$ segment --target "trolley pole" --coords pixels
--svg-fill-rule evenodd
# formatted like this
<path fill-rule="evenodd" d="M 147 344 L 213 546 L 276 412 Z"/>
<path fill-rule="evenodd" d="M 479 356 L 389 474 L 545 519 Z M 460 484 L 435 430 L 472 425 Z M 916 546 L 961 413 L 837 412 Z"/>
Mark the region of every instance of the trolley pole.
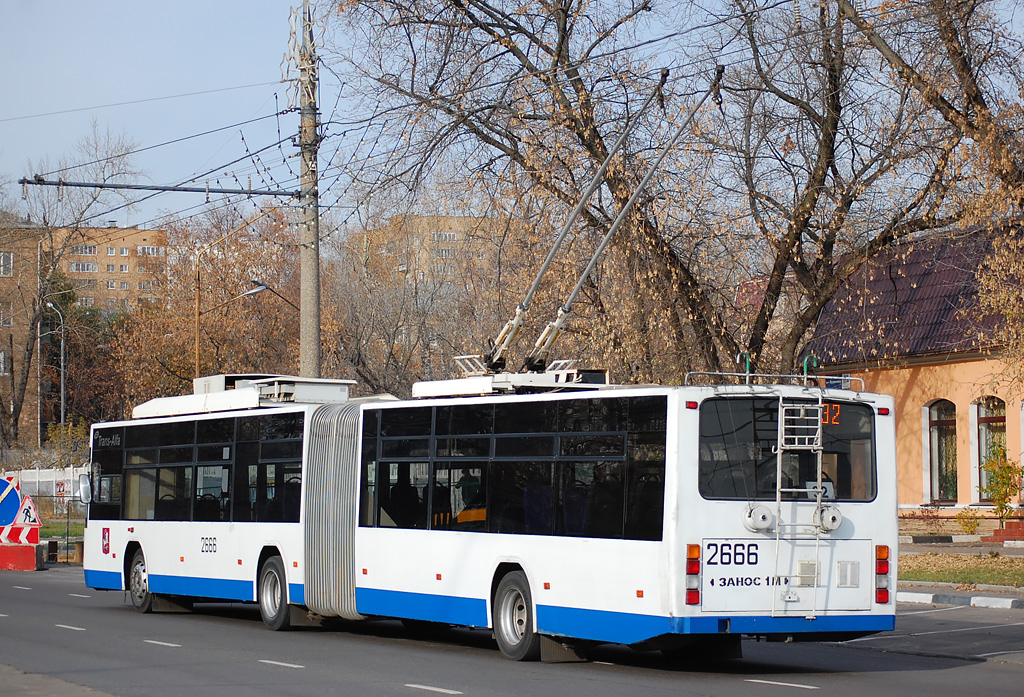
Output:
<path fill-rule="evenodd" d="M 318 90 L 317 57 L 313 44 L 311 11 L 308 0 L 304 0 L 301 25 L 302 37 L 300 56 L 300 130 L 301 172 L 300 203 L 302 210 L 302 228 L 300 238 L 300 360 L 299 375 L 305 377 L 321 377 L 320 295 L 319 222 L 318 197 L 318 172 L 317 163 L 319 140 L 317 94 Z"/>

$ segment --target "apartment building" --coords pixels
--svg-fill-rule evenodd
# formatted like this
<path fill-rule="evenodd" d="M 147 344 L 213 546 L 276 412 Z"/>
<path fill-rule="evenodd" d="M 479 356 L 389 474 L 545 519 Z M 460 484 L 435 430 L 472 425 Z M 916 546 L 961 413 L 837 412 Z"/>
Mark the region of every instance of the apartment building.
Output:
<path fill-rule="evenodd" d="M 41 440 L 47 424 L 60 418 L 53 414 L 53 388 L 43 377 L 38 357 L 50 351 L 58 329 L 42 322 L 42 314 L 48 302 L 67 307 L 67 302 L 60 299 L 61 293 L 72 292 L 75 305 L 104 312 L 133 309 L 141 303 L 159 301 L 167 272 L 167 236 L 165 231 L 118 227 L 113 221 L 105 227 L 55 228 L 25 220 L 8 220 L 0 229 L 0 396 L 4 409 L 0 411 L 0 445 L 10 446 L 14 440 L 24 443 Z"/>

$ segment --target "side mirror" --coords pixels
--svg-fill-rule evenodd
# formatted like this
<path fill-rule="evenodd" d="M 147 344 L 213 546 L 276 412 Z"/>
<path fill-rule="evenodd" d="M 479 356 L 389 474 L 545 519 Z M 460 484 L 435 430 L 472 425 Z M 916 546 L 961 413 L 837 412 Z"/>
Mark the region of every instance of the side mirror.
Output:
<path fill-rule="evenodd" d="M 83 504 L 87 504 L 91 503 L 92 495 L 91 481 L 88 474 L 81 474 L 79 477 L 79 499 Z"/>

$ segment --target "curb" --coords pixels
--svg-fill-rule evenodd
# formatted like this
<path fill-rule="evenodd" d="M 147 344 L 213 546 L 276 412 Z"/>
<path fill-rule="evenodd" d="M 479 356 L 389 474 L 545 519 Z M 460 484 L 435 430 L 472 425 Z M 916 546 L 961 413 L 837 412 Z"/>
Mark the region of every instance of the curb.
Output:
<path fill-rule="evenodd" d="M 896 602 L 958 606 L 965 606 L 995 609 L 1024 609 L 1024 599 L 1018 598 L 1005 598 L 986 596 L 968 596 L 938 593 L 927 593 L 908 591 L 896 591 Z"/>

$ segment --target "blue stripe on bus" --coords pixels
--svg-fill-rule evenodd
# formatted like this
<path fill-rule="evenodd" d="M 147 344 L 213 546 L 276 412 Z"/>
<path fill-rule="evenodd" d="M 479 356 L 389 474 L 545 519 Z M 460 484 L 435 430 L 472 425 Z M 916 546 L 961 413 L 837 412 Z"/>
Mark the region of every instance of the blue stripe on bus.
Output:
<path fill-rule="evenodd" d="M 104 589 L 119 590 L 123 589 L 120 572 L 116 572 L 93 570 L 85 570 L 84 574 L 85 578 L 85 585 L 90 588 L 97 589 Z"/>
<path fill-rule="evenodd" d="M 304 595 L 304 584 L 289 584 L 288 586 L 289 602 L 293 604 L 303 605 L 305 604 Z"/>
<path fill-rule="evenodd" d="M 255 597 L 255 583 L 251 581 L 162 575 L 149 574 L 149 590 L 154 593 L 229 600 L 252 601 Z"/>
<path fill-rule="evenodd" d="M 481 599 L 427 594 L 366 588 L 356 588 L 356 609 L 360 614 L 407 618 L 441 622 L 466 626 L 484 627 L 489 625 L 485 600 Z"/>
<path fill-rule="evenodd" d="M 798 634 L 808 632 L 871 632 L 892 630 L 895 626 L 895 616 L 863 615 L 841 615 L 819 616 L 812 620 L 802 617 L 740 616 L 722 617 L 718 616 L 668 617 L 540 605 L 536 608 L 538 632 L 552 635 L 629 644 L 665 634 L 718 634 L 728 627 L 728 632 L 736 634 Z"/>

